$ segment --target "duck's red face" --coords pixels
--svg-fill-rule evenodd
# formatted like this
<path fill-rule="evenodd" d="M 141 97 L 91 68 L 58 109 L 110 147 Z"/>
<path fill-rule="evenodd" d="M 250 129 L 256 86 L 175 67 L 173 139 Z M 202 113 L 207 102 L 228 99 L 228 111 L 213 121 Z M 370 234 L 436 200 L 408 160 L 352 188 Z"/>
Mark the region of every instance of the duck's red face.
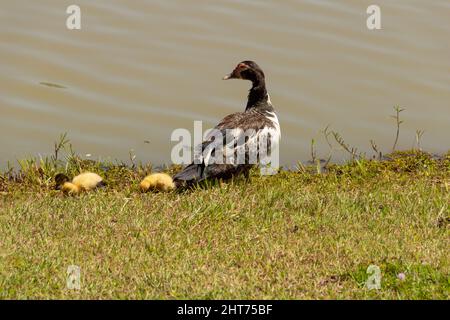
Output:
<path fill-rule="evenodd" d="M 244 79 L 241 73 L 249 69 L 249 66 L 246 64 L 242 62 L 240 63 L 239 63 L 233 71 L 233 72 L 223 77 L 223 80 L 234 79 Z"/>
<path fill-rule="evenodd" d="M 224 80 L 231 79 L 240 79 L 249 80 L 253 82 L 258 81 L 263 81 L 265 77 L 263 72 L 261 69 L 255 62 L 251 61 L 241 61 L 236 67 L 233 71 L 233 72 L 223 78 Z"/>

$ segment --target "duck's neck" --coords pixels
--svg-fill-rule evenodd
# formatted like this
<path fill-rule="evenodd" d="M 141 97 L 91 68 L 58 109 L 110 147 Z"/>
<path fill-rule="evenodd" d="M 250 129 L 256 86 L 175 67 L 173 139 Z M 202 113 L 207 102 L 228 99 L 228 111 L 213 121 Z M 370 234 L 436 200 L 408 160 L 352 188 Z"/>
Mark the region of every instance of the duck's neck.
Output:
<path fill-rule="evenodd" d="M 267 110 L 272 111 L 273 109 L 266 88 L 265 81 L 262 77 L 261 79 L 256 79 L 252 81 L 252 87 L 249 92 L 248 96 L 248 100 L 246 108 L 246 112 L 247 111 L 254 108 L 256 109 Z"/>

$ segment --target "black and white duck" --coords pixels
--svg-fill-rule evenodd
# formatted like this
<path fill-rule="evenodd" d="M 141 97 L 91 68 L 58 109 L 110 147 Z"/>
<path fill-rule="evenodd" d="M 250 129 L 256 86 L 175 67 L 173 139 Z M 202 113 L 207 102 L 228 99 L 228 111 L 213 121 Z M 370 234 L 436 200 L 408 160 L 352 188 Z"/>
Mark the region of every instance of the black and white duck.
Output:
<path fill-rule="evenodd" d="M 243 61 L 237 65 L 233 72 L 223 78 L 224 80 L 233 79 L 240 79 L 252 81 L 252 86 L 249 92 L 247 104 L 244 112 L 233 113 L 223 118 L 197 149 L 197 154 L 193 162 L 173 177 L 174 187 L 185 187 L 209 179 L 219 179 L 226 180 L 243 173 L 247 177 L 252 166 L 262 163 L 264 159 L 270 158 L 271 152 L 278 145 L 281 134 L 278 119 L 266 88 L 264 72 L 254 61 Z M 168 181 L 172 189 L 172 181 Z"/>

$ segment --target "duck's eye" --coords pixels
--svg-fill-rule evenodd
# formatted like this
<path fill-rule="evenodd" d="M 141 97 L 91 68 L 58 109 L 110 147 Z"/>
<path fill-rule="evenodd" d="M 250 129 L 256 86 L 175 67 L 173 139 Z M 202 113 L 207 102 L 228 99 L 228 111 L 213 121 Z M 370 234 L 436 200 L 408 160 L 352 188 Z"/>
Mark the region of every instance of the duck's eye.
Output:
<path fill-rule="evenodd" d="M 248 68 L 248 66 L 242 63 L 240 63 L 239 65 L 238 63 L 237 69 L 240 70 L 244 70 Z"/>

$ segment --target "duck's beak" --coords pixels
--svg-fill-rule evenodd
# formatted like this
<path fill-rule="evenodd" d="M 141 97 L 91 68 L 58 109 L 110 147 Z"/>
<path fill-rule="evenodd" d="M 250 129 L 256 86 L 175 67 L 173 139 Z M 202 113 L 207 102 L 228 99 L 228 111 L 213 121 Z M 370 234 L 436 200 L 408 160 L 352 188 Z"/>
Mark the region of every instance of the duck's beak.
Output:
<path fill-rule="evenodd" d="M 222 78 L 223 80 L 234 79 L 239 79 L 241 78 L 240 75 L 239 71 L 236 69 L 234 69 L 233 72 L 227 75 Z"/>
<path fill-rule="evenodd" d="M 233 73 L 229 73 L 231 74 L 225 75 L 222 79 L 222 80 L 226 80 L 234 78 L 233 75 Z"/>

